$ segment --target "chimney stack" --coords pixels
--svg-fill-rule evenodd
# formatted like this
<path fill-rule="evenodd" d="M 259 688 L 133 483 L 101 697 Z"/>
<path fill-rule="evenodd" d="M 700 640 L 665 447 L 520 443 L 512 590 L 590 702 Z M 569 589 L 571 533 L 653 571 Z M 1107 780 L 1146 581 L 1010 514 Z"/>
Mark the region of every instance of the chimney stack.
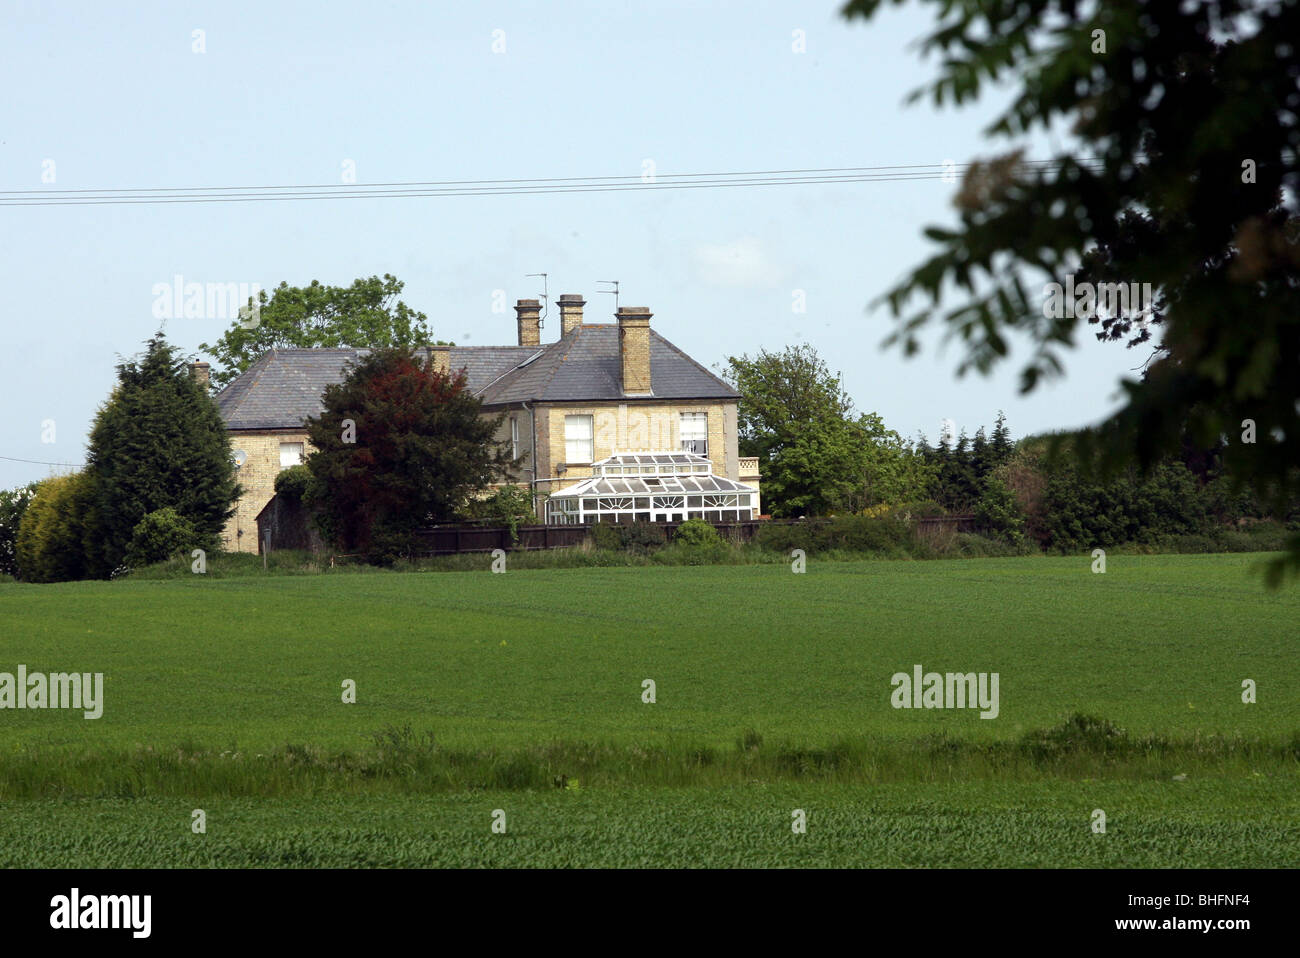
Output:
<path fill-rule="evenodd" d="M 652 315 L 648 307 L 620 307 L 616 314 L 619 327 L 619 346 L 621 365 L 621 380 L 622 390 L 625 395 L 652 395 L 650 359 L 650 335 L 649 322 Z"/>
<path fill-rule="evenodd" d="M 430 357 L 435 370 L 445 375 L 451 375 L 450 364 L 450 346 L 444 345 L 434 345 L 428 347 Z"/>
<path fill-rule="evenodd" d="M 540 302 L 536 299 L 519 299 L 515 308 L 517 313 L 518 345 L 523 346 L 540 346 Z"/>
<path fill-rule="evenodd" d="M 583 308 L 586 303 L 579 294 L 563 294 L 558 299 L 561 315 L 561 338 L 568 336 L 583 324 Z"/>
<path fill-rule="evenodd" d="M 201 386 L 205 394 L 209 392 L 210 386 L 210 365 L 208 362 L 193 362 L 190 366 L 191 377 Z"/>

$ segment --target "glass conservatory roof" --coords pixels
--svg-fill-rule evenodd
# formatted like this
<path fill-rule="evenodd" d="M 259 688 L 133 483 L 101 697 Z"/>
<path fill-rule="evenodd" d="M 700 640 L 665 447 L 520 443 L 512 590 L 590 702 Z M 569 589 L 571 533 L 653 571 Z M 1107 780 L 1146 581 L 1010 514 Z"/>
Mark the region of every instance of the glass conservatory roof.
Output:
<path fill-rule="evenodd" d="M 554 492 L 552 499 L 577 496 L 646 495 L 661 493 L 749 493 L 755 491 L 752 487 L 712 473 L 712 464 L 706 457 L 684 452 L 618 454 L 592 464 L 594 475 L 573 486 Z"/>
<path fill-rule="evenodd" d="M 686 474 L 705 475 L 711 473 L 712 465 L 708 457 L 686 452 L 649 452 L 645 453 L 620 453 L 594 463 L 592 467 L 594 476 L 660 476 Z"/>

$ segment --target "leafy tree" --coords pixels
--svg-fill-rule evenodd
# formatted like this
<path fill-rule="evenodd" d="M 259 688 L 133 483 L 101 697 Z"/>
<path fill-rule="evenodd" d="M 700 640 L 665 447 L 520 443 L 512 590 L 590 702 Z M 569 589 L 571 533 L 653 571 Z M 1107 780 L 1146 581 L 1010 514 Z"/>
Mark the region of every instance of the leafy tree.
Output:
<path fill-rule="evenodd" d="M 410 348 L 386 348 L 368 353 L 351 368 L 344 382 L 326 387 L 321 415 L 307 420 L 308 438 L 315 450 L 307 461 L 313 480 L 307 499 L 319 510 L 318 523 L 325 537 L 350 552 L 366 553 L 373 561 L 386 562 L 412 551 L 414 531 L 432 521 L 454 518 L 473 495 L 487 488 L 512 462 L 508 445 L 493 438 L 504 417 L 482 417 L 480 400 L 468 390 L 463 372 L 453 377 L 436 370 L 430 358 L 421 359 Z M 352 429 L 345 428 L 343 420 L 352 420 Z M 356 441 L 344 442 L 345 434 Z"/>
<path fill-rule="evenodd" d="M 807 345 L 789 346 L 781 352 L 760 351 L 756 357 L 730 357 L 721 374 L 742 395 L 738 407 L 738 445 L 741 456 L 758 456 L 765 502 L 776 517 L 821 514 L 838 508 L 853 511 L 902 495 L 906 486 L 917 481 L 920 464 L 911 461 L 911 449 L 874 414 L 855 415 L 852 401 L 814 349 Z"/>
<path fill-rule="evenodd" d="M 413 310 L 397 298 L 405 285 L 390 274 L 355 280 L 350 287 L 326 286 L 314 280 L 306 287 L 291 287 L 283 282 L 269 296 L 265 290 L 260 292 L 256 326 L 243 319 L 235 321 L 215 345 L 201 344 L 200 348 L 215 358 L 222 366 L 211 375 L 215 385 L 225 386 L 271 348 L 351 347 L 366 348 L 427 345 L 432 342 L 426 314 Z"/>
<path fill-rule="evenodd" d="M 144 355 L 117 365 L 118 382 L 108 402 L 99 410 L 90 434 L 87 470 L 93 483 L 101 543 L 88 558 L 87 575 L 105 575 L 122 563 L 138 523 L 148 514 L 169 506 L 194 527 L 197 538 L 192 547 L 213 549 L 241 491 L 236 481 L 228 435 L 216 404 L 189 374 L 186 364 L 160 332 L 148 341 Z"/>
<path fill-rule="evenodd" d="M 0 575 L 19 576 L 16 554 L 16 540 L 21 520 L 37 489 L 37 483 L 30 483 L 25 486 L 10 490 L 0 490 Z"/>
<path fill-rule="evenodd" d="M 881 417 L 874 413 L 863 413 L 849 424 L 853 439 L 852 454 L 847 474 L 827 492 L 830 505 L 839 512 L 860 513 L 869 508 L 908 502 L 923 494 L 933 480 L 933 470 L 921 455 L 896 432 L 886 427 Z"/>
<path fill-rule="evenodd" d="M 1147 470 L 1176 450 L 1187 433 L 1204 449 L 1225 438 L 1224 459 L 1236 481 L 1251 487 L 1276 515 L 1292 507 L 1300 490 L 1300 249 L 1296 241 L 1300 115 L 1300 4 L 1233 0 L 1187 4 L 1152 0 L 991 2 L 920 0 L 935 12 L 935 28 L 921 43 L 922 54 L 938 54 L 942 64 L 936 81 L 912 95 L 960 105 L 978 98 L 986 84 L 1011 81 L 1017 88 L 1011 104 L 986 132 L 1017 145 L 1032 130 L 1070 123 L 1078 147 L 1044 163 L 1026 164 L 1019 149 L 972 165 L 956 198 L 959 226 L 925 230 L 940 250 L 883 297 L 901 324 L 890 341 L 916 352 L 919 329 L 936 318 L 967 345 L 960 369 L 986 372 L 1007 357 L 1009 336 L 1026 338 L 1031 352 L 1021 374 L 1023 391 L 1064 372 L 1063 356 L 1086 322 L 1100 325 L 1098 337 L 1147 344 L 1158 329 L 1162 338 L 1139 380 L 1125 382 L 1125 404 L 1080 441 L 1113 475 L 1134 464 Z M 1068 281 L 1151 284 L 1152 300 L 1138 306 L 1120 301 L 1089 315 L 1087 294 L 1077 290 L 1084 314 L 1042 303 L 1029 291 Z M 881 0 L 849 0 L 845 16 L 870 20 L 886 4 Z M 1289 570 L 1300 573 L 1300 535 L 1291 539 Z M 966 300 L 941 313 L 941 298 L 955 289 Z M 1246 419 L 1256 424 L 1255 442 L 1245 441 Z"/>

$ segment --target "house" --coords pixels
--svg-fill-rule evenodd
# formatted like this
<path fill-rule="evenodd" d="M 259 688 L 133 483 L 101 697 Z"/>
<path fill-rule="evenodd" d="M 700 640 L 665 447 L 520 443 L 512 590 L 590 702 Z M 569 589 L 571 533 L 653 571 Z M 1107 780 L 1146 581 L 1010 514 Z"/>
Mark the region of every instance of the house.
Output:
<path fill-rule="evenodd" d="M 707 518 L 748 518 L 759 514 L 757 460 L 737 455 L 737 392 L 650 327 L 651 313 L 646 307 L 620 307 L 613 323 L 584 323 L 582 296 L 569 294 L 559 297 L 560 338 L 541 343 L 541 305 L 535 298 L 517 301 L 517 341 L 515 345 L 479 347 L 426 346 L 438 369 L 465 371 L 468 387 L 482 400 L 485 415 L 506 414 L 498 438 L 508 441 L 520 465 L 502 480 L 531 487 L 542 514 L 551 522 L 670 521 L 697 515 Z M 274 495 L 274 478 L 283 469 L 302 462 L 310 450 L 303 421 L 319 413 L 325 386 L 343 381 L 349 363 L 367 351 L 349 348 L 271 349 L 214 397 L 230 434 L 244 493 L 224 533 L 227 549 L 257 552 L 256 517 Z M 195 375 L 207 379 L 207 364 L 196 364 Z"/>

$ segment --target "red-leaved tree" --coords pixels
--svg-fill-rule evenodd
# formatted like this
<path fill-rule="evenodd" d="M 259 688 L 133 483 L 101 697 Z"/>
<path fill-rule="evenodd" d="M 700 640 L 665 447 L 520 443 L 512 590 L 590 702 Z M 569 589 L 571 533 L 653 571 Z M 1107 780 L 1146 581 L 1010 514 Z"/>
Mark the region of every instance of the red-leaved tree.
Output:
<path fill-rule="evenodd" d="M 388 562 L 412 552 L 415 530 L 431 522 L 454 517 L 469 496 L 486 488 L 511 462 L 507 444 L 493 439 L 503 418 L 483 416 L 480 400 L 468 390 L 464 374 L 446 375 L 409 348 L 387 348 L 368 353 L 350 369 L 345 382 L 326 388 L 321 415 L 307 420 L 308 437 L 315 451 L 306 461 L 312 477 L 307 496 L 325 538 L 347 552 L 366 554 L 371 561 Z"/>

